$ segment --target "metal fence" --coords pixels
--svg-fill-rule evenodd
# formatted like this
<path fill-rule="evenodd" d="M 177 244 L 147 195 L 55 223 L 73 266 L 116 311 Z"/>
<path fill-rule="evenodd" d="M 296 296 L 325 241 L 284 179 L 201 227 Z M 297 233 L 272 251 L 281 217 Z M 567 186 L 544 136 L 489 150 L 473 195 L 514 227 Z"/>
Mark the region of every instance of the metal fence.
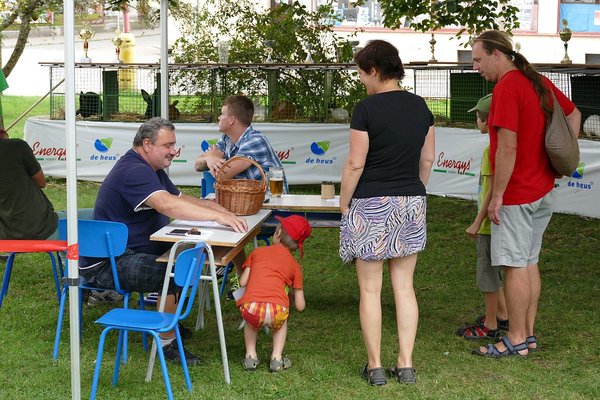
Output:
<path fill-rule="evenodd" d="M 478 99 L 492 91 L 493 84 L 482 79 L 479 74 L 473 71 L 471 65 L 455 66 L 438 66 L 416 67 L 412 69 L 413 75 L 413 91 L 425 99 L 436 118 L 436 124 L 442 125 L 459 126 L 467 125 L 473 126 L 475 117 L 466 111 L 475 105 Z M 593 68 L 575 67 L 560 66 L 536 66 L 537 70 L 551 81 L 574 102 L 582 113 L 582 126 L 587 121 L 593 132 L 600 135 L 600 118 L 593 118 L 588 121 L 589 117 L 593 115 L 600 115 L 600 70 Z"/>
<path fill-rule="evenodd" d="M 224 99 L 232 94 L 244 94 L 253 100 L 255 107 L 255 121 L 304 122 L 348 122 L 349 114 L 358 100 L 366 95 L 354 66 L 346 64 L 191 64 L 189 65 L 169 65 L 169 115 L 172 120 L 178 122 L 214 122 L 218 116 Z M 107 121 L 142 121 L 150 117 L 160 115 L 160 69 L 158 64 L 77 64 L 75 83 L 79 115 L 83 118 Z M 51 93 L 50 99 L 51 106 L 50 115 L 52 119 L 64 119 L 64 84 L 59 84 Z M 59 63 L 47 64 L 50 68 L 50 86 L 54 87 L 64 79 L 64 65 Z"/>
<path fill-rule="evenodd" d="M 355 104 L 367 95 L 359 80 L 355 64 L 189 64 L 169 66 L 169 117 L 176 122 L 215 122 L 225 97 L 234 94 L 248 95 L 255 103 L 255 121 L 304 122 L 347 122 Z M 75 85 L 78 96 L 78 113 L 82 118 L 109 121 L 143 121 L 150 117 L 160 115 L 160 70 L 158 64 L 77 64 Z M 467 112 L 481 97 L 492 91 L 493 85 L 474 72 L 470 64 L 458 65 L 435 65 L 419 66 L 407 65 L 403 86 L 424 98 L 435 116 L 437 125 L 462 126 L 474 127 L 474 116 Z M 582 113 L 582 126 L 587 121 L 592 130 L 600 134 L 600 117 L 587 118 L 593 115 L 600 115 L 600 70 L 583 66 L 541 65 L 536 68 L 574 101 Z M 50 93 L 51 119 L 64 119 L 64 83 Z M 64 80 L 64 65 L 60 63 L 46 64 L 50 69 L 50 88 Z"/>

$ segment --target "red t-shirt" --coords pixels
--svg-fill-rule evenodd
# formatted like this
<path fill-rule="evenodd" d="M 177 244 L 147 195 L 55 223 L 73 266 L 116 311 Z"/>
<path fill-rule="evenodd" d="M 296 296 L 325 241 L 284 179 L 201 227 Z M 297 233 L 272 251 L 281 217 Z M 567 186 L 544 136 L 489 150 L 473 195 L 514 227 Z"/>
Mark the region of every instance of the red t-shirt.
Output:
<path fill-rule="evenodd" d="M 249 256 L 243 265 L 243 268 L 251 268 L 250 274 L 246 290 L 242 297 L 236 302 L 237 306 L 241 305 L 248 302 L 266 302 L 278 304 L 285 307 L 289 307 L 289 298 L 285 290 L 286 285 L 295 289 L 303 289 L 303 279 L 301 267 L 295 259 L 287 247 L 281 244 L 275 244 L 270 246 L 262 247 L 255 249 Z"/>
<path fill-rule="evenodd" d="M 503 196 L 503 205 L 517 205 L 531 203 L 537 201 L 553 189 L 556 174 L 551 165 L 544 146 L 544 115 L 539 103 L 539 98 L 530 81 L 518 69 L 507 72 L 494 87 L 490 111 L 488 117 L 488 123 L 490 135 L 490 159 L 495 176 L 495 160 L 498 143 L 498 128 L 504 128 L 517 133 L 517 151 L 514 169 Z M 553 91 L 563 111 L 568 115 L 574 110 L 575 106 L 569 99 L 548 80 L 544 78 L 549 89 Z M 554 104 L 551 97 L 548 104 Z"/>

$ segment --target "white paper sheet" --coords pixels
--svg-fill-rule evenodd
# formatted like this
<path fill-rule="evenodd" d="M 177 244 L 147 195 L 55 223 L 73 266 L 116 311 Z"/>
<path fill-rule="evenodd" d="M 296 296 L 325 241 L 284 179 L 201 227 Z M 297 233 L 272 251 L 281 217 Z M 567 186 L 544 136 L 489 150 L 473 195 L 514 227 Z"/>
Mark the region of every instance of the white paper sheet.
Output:
<path fill-rule="evenodd" d="M 216 228 L 231 229 L 230 227 L 211 221 L 202 221 L 180 220 L 176 220 L 171 223 L 171 225 L 182 226 L 197 227 L 212 228 Z"/>

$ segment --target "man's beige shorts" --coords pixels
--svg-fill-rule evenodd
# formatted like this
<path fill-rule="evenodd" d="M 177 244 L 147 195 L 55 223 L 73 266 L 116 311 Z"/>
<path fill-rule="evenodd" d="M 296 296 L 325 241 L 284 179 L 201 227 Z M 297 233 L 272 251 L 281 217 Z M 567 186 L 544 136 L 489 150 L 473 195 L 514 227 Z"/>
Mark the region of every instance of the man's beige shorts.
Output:
<path fill-rule="evenodd" d="M 532 203 L 520 205 L 502 206 L 500 212 L 500 225 L 491 224 L 491 260 L 493 266 L 524 267 L 538 263 L 543 235 L 551 218 L 555 199 L 553 190 L 542 198 Z"/>

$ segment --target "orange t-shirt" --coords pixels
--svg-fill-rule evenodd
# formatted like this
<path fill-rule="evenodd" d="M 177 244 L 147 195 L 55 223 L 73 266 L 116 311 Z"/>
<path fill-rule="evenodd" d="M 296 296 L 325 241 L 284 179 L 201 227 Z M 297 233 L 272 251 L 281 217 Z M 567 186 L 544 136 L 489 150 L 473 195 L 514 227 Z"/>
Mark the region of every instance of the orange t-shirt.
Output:
<path fill-rule="evenodd" d="M 243 268 L 251 268 L 250 274 L 246 290 L 242 297 L 236 302 L 237 306 L 241 305 L 248 302 L 265 302 L 277 304 L 289 308 L 289 298 L 285 290 L 286 285 L 295 289 L 303 289 L 303 279 L 301 267 L 295 259 L 287 247 L 281 244 L 275 244 L 270 246 L 262 247 L 255 249 L 249 256 L 243 265 Z"/>

